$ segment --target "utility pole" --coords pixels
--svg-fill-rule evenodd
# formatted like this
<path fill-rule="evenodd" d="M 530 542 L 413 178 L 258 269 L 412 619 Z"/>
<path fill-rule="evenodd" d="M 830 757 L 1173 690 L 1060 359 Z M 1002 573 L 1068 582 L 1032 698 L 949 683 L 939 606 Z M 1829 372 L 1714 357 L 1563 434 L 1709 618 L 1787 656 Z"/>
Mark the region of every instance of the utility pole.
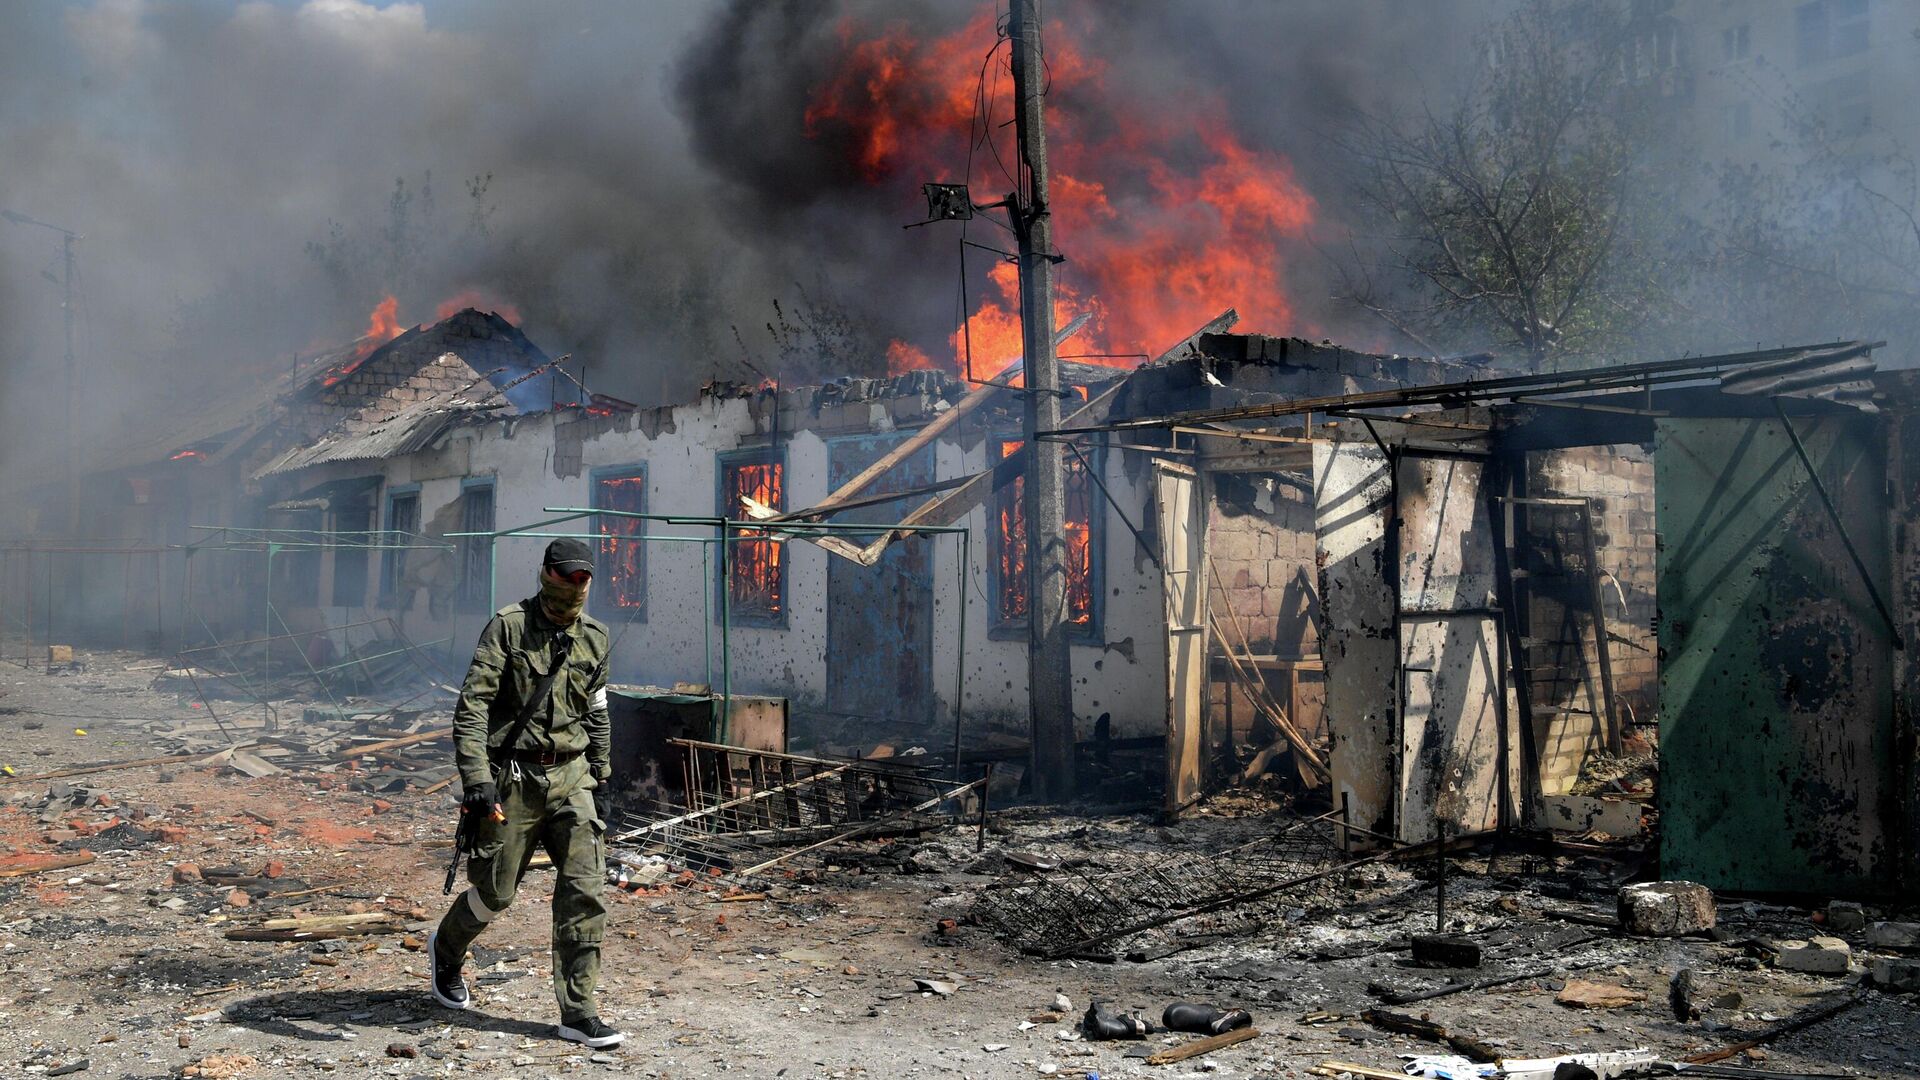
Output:
<path fill-rule="evenodd" d="M 59 233 L 63 241 L 62 303 L 65 347 L 65 430 L 66 533 L 67 539 L 78 539 L 80 527 L 78 444 L 75 429 L 75 375 L 74 327 L 75 311 L 73 294 L 75 259 L 75 242 L 82 237 L 72 230 L 10 210 L 0 210 L 0 217 L 13 224 L 46 228 Z"/>
<path fill-rule="evenodd" d="M 1025 435 L 1028 457 L 1023 487 L 1027 533 L 1031 760 L 1036 794 L 1045 799 L 1069 798 L 1075 790 L 1075 732 L 1066 603 L 1065 449 L 1060 442 L 1038 440 L 1035 433 L 1059 429 L 1061 417 L 1060 369 L 1053 342 L 1052 271 L 1058 258 L 1053 249 L 1042 92 L 1045 85 L 1038 0 L 1012 0 L 1009 25 L 1019 163 L 1025 189 L 1009 195 L 1010 214 L 1017 232 L 1024 362 Z"/>
<path fill-rule="evenodd" d="M 65 347 L 65 417 L 66 445 L 65 462 L 67 497 L 67 537 L 77 541 L 80 533 L 79 470 L 77 461 L 78 449 L 75 431 L 75 376 L 73 279 L 75 260 L 74 245 L 77 237 L 73 232 L 63 230 L 63 312 Z"/>

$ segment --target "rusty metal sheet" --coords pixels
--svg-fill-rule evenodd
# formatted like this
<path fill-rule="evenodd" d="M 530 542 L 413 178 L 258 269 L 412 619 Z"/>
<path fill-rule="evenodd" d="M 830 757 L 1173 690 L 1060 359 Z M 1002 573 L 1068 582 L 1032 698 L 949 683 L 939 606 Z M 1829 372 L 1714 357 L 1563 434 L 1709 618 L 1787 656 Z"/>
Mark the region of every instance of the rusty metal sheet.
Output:
<path fill-rule="evenodd" d="M 1662 419 L 1657 426 L 1656 454 L 1662 767 L 1662 873 L 1727 889 L 1845 894 L 1883 891 L 1895 869 L 1886 807 L 1893 791 L 1891 638 L 1783 426 L 1776 419 Z M 1884 595 L 1890 571 L 1883 454 L 1873 422 L 1846 416 L 1794 421 L 1848 532 Z"/>

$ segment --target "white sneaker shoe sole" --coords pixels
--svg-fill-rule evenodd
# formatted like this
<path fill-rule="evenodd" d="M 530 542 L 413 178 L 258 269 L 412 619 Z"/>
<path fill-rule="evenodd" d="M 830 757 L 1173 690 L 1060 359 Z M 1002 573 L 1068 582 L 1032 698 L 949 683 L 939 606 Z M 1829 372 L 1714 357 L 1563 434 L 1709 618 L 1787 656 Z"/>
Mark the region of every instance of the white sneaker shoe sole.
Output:
<path fill-rule="evenodd" d="M 436 948 L 437 930 L 429 933 L 425 946 L 429 956 L 429 975 L 430 993 L 434 1000 L 443 1007 L 458 1011 L 470 1010 L 472 1003 L 471 992 L 465 1002 L 446 997 L 439 990 L 437 974 L 438 961 Z"/>
<path fill-rule="evenodd" d="M 557 1028 L 558 1035 L 561 1039 L 582 1044 L 593 1049 L 602 1049 L 620 1045 L 626 1040 L 626 1033 L 620 1032 L 597 1038 L 590 1037 L 584 1032 L 561 1023 Z"/>

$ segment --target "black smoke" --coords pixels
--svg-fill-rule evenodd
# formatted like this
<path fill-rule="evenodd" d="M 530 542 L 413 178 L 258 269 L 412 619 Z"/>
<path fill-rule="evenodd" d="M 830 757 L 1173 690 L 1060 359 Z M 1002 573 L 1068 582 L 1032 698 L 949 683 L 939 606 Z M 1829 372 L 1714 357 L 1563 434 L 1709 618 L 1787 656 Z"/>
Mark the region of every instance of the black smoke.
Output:
<path fill-rule="evenodd" d="M 81 231 L 78 307 L 82 437 L 99 442 L 155 427 L 232 385 L 284 370 L 292 356 L 354 337 L 385 292 L 398 295 L 403 323 L 431 321 L 437 303 L 468 289 L 516 307 L 529 334 L 551 353 L 571 352 L 596 388 L 646 402 L 687 395 L 703 378 L 808 377 L 882 363 L 878 350 L 897 337 L 941 356 L 956 313 L 952 233 L 899 228 L 920 214 L 918 176 L 870 185 L 849 166 L 842 145 L 807 137 L 802 119 L 809 96 L 839 61 L 849 34 L 900 23 L 927 37 L 951 32 L 975 14 L 970 4 L 876 0 L 743 0 L 729 4 L 579 0 L 537 5 L 386 4 L 341 0 L 222 4 L 171 0 L 96 0 L 64 6 L 16 0 L 0 40 L 0 206 Z M 1076 13 L 1054 0 L 1112 73 L 1111 86 L 1144 102 L 1217 94 L 1247 142 L 1286 153 L 1317 200 L 1337 214 L 1341 194 L 1316 148 L 1345 111 L 1412 100 L 1466 59 L 1473 4 L 1217 3 L 1103 2 Z M 0 223 L 0 449 L 11 477 L 46 469 L 65 445 L 58 398 L 61 347 L 57 236 Z M 1294 298 L 1320 328 L 1338 328 L 1316 269 L 1303 260 Z"/>

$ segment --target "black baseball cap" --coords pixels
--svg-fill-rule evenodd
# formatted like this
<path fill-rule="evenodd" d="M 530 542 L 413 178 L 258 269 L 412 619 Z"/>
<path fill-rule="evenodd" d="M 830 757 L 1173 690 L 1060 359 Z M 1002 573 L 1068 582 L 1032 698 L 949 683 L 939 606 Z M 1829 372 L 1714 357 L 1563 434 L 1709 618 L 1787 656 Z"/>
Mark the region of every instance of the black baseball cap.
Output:
<path fill-rule="evenodd" d="M 593 566 L 590 547 L 584 541 L 573 538 L 559 538 L 550 542 L 545 551 L 544 565 L 562 574 L 568 574 L 582 570 L 592 572 Z"/>

